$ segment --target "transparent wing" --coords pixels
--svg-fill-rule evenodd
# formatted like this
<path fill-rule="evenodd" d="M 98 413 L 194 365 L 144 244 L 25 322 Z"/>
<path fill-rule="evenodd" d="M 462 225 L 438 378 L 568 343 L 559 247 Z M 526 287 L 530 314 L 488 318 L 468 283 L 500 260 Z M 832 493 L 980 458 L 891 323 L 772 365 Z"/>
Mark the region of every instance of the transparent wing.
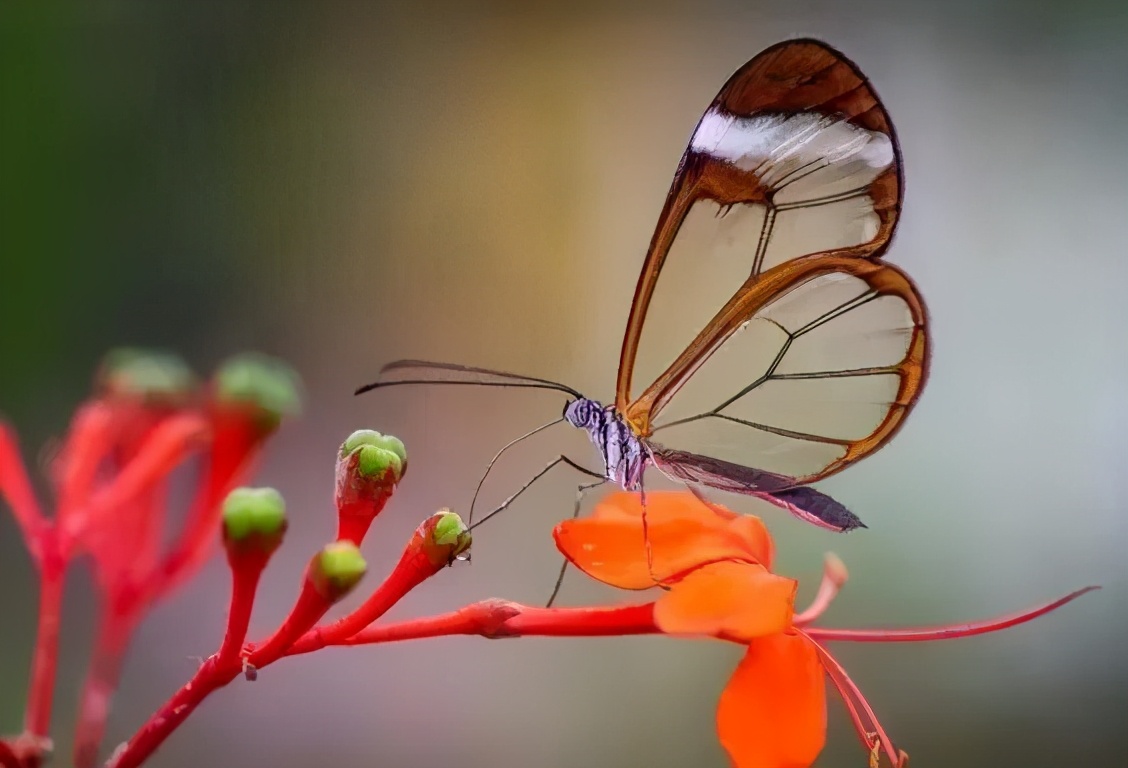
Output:
<path fill-rule="evenodd" d="M 837 51 L 816 40 L 794 40 L 766 49 L 733 75 L 704 114 L 679 165 L 638 282 L 620 360 L 616 405 L 641 435 L 648 436 L 665 424 L 662 442 L 717 456 L 726 449 L 734 462 L 776 471 L 804 482 L 824 476 L 875 450 L 891 436 L 916 398 L 925 376 L 925 308 L 908 278 L 880 261 L 895 228 L 902 198 L 900 155 L 892 125 L 874 90 L 856 66 Z M 653 382 L 635 397 L 631 388 L 634 381 Z M 688 397 L 694 390 L 704 390 L 704 399 Z"/>
<path fill-rule="evenodd" d="M 782 275 L 784 285 L 768 284 L 764 296 L 753 289 L 723 318 L 718 332 L 703 350 L 689 375 L 662 400 L 651 430 L 662 443 L 788 476 L 803 484 L 824 477 L 873 452 L 892 437 L 920 393 L 926 376 L 927 346 L 925 309 L 909 279 L 893 266 L 842 257 L 823 257 L 806 263 L 807 268 Z"/>

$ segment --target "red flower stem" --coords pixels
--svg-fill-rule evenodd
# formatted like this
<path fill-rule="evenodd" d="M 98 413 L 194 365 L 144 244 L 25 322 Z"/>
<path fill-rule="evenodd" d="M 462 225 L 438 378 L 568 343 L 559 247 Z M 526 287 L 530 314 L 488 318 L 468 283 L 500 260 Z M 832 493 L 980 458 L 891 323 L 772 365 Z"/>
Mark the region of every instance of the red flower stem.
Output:
<path fill-rule="evenodd" d="M 132 768 L 141 764 L 175 731 L 210 693 L 228 684 L 243 671 L 243 645 L 248 629 L 257 587 L 269 557 L 266 553 L 244 553 L 245 557 L 229 557 L 233 581 L 225 637 L 218 652 L 207 659 L 190 681 L 156 712 L 132 738 L 110 764 L 114 768 Z M 303 601 L 300 597 L 291 619 L 298 613 Z M 318 620 L 319 615 L 310 621 L 310 626 Z"/>
<path fill-rule="evenodd" d="M 5 740 L 0 740 L 0 768 L 21 768 L 19 760 L 16 754 L 10 745 Z"/>
<path fill-rule="evenodd" d="M 248 416 L 232 414 L 224 417 L 213 417 L 216 426 L 204 478 L 192 502 L 187 519 L 174 547 L 162 560 L 150 585 L 150 600 L 155 600 L 174 589 L 206 560 L 215 544 L 216 532 L 224 498 L 252 468 L 257 456 L 257 450 L 265 436 L 251 424 Z M 229 423 L 229 419 L 234 419 L 237 423 Z"/>
<path fill-rule="evenodd" d="M 237 661 L 241 664 L 242 651 L 248 630 L 258 585 L 265 565 L 265 558 L 260 562 L 247 563 L 233 562 L 231 566 L 233 581 L 225 636 L 218 652 L 218 661 L 221 666 Z"/>
<path fill-rule="evenodd" d="M 389 484 L 383 493 L 373 496 L 371 488 L 367 488 L 362 492 L 350 486 L 352 473 L 356 471 L 355 459 L 338 463 L 338 487 L 334 497 L 338 512 L 338 524 L 337 541 L 349 541 L 359 547 L 375 519 L 382 511 L 393 494 L 395 484 Z"/>
<path fill-rule="evenodd" d="M 40 549 L 38 539 L 43 528 L 48 524 L 41 511 L 21 456 L 16 435 L 7 424 L 0 420 L 0 495 L 6 499 L 19 526 L 26 544 L 36 560 L 40 558 Z"/>
<path fill-rule="evenodd" d="M 338 523 L 337 541 L 347 541 L 351 542 L 359 547 L 361 544 L 380 509 L 366 515 L 350 514 L 343 509 L 339 512 Z M 383 503 L 379 506 L 382 510 Z"/>
<path fill-rule="evenodd" d="M 59 487 L 58 520 L 66 520 L 90 498 L 99 465 L 110 449 L 110 430 L 115 424 L 113 410 L 102 401 L 93 400 L 80 407 L 72 420 L 65 444 L 56 463 L 61 469 L 57 478 Z"/>
<path fill-rule="evenodd" d="M 103 607 L 90 665 L 82 690 L 73 752 L 75 768 L 91 768 L 96 764 L 98 751 L 103 739 L 106 722 L 110 712 L 110 703 L 119 682 L 123 659 L 139 616 L 135 613 L 118 611 L 117 606 L 111 604 Z"/>
<path fill-rule="evenodd" d="M 264 667 L 282 657 L 291 646 L 320 620 L 333 604 L 329 598 L 319 592 L 308 578 L 303 585 L 300 595 L 289 615 L 283 623 L 267 641 L 256 648 L 249 656 L 248 661 L 251 666 L 257 669 Z"/>
<path fill-rule="evenodd" d="M 58 557 L 53 529 L 49 528 L 43 532 L 51 534 L 42 537 L 43 551 L 39 576 L 40 588 L 37 629 L 25 717 L 25 730 L 33 736 L 47 738 L 49 733 L 56 674 L 60 623 L 66 566 L 65 561 Z"/>
<path fill-rule="evenodd" d="M 154 428 L 139 448 L 135 456 L 106 487 L 94 494 L 85 513 L 68 520 L 63 532 L 62 550 L 68 553 L 74 541 L 80 539 L 86 531 L 99 528 L 112 515 L 166 475 L 187 456 L 190 445 L 206 436 L 207 423 L 198 414 L 184 413 L 171 416 Z"/>
<path fill-rule="evenodd" d="M 984 621 L 965 624 L 926 628 L 894 629 L 840 629 L 804 628 L 803 632 L 813 639 L 821 642 L 832 641 L 876 642 L 916 642 L 960 638 L 998 631 L 1030 621 L 1054 610 L 1089 592 L 1101 588 L 1097 586 L 1088 586 L 1051 602 L 1020 612 Z"/>
<path fill-rule="evenodd" d="M 213 655 L 202 664 L 195 676 L 165 703 L 126 744 L 108 764 L 112 768 L 135 768 L 143 763 L 192 713 L 199 704 L 215 690 L 228 684 L 237 677 L 241 670 L 240 666 L 219 666 L 217 656 Z"/>
<path fill-rule="evenodd" d="M 609 607 L 581 608 L 549 608 L 522 606 L 520 613 L 505 622 L 503 629 L 518 636 L 613 636 L 660 633 L 654 619 L 654 603 Z"/>
<path fill-rule="evenodd" d="M 654 603 L 607 607 L 561 608 L 532 607 L 501 600 L 485 600 L 442 615 L 370 627 L 335 644 L 348 645 L 361 645 L 453 635 L 478 635 L 488 638 L 529 636 L 570 637 L 622 636 L 660 633 L 653 616 Z"/>
<path fill-rule="evenodd" d="M 129 565 L 125 570 L 125 578 L 134 584 L 145 583 L 156 567 L 163 542 L 168 506 L 168 478 L 159 481 L 135 499 L 130 512 L 132 518 L 120 537 L 122 543 L 129 548 L 118 557 Z"/>
<path fill-rule="evenodd" d="M 359 608 L 352 613 L 331 624 L 311 629 L 285 649 L 286 655 L 293 655 L 310 652 L 329 645 L 334 645 L 364 629 L 381 617 L 409 592 L 442 568 L 430 562 L 423 551 L 413 546 L 417 539 L 417 534 L 404 552 L 399 562 L 388 577 Z"/>

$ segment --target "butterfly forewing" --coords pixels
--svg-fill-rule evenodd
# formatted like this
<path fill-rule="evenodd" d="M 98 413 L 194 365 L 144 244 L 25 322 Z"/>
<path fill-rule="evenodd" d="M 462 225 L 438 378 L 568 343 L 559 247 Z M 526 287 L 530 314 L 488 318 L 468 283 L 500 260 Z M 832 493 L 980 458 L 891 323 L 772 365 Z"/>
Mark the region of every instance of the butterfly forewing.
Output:
<path fill-rule="evenodd" d="M 901 193 L 900 156 L 892 126 L 873 89 L 850 61 L 818 41 L 800 40 L 775 45 L 749 62 L 730 79 L 698 123 L 674 180 L 637 286 L 620 362 L 616 404 L 643 436 L 655 435 L 662 443 L 808 480 L 827 475 L 876 449 L 891 436 L 920 392 L 926 363 L 925 310 L 908 277 L 879 260 L 896 225 Z M 631 381 L 654 382 L 633 399 Z"/>

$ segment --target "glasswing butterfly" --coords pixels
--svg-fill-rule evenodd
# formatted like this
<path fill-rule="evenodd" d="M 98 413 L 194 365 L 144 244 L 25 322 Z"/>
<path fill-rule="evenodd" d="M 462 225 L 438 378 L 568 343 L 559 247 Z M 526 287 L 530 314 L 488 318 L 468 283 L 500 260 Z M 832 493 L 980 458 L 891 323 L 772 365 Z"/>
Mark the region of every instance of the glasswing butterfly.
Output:
<path fill-rule="evenodd" d="M 595 474 L 561 455 L 483 520 L 502 510 L 553 466 L 563 462 L 598 479 L 577 491 L 576 513 L 585 489 L 610 481 L 629 491 L 642 490 L 645 469 L 651 466 L 700 494 L 700 486 L 759 497 L 810 523 L 841 532 L 863 525 L 845 506 L 809 486 L 876 451 L 894 436 L 923 390 L 928 366 L 927 309 L 910 278 L 882 260 L 896 227 L 903 191 L 901 156 L 892 122 L 867 79 L 850 59 L 818 40 L 798 39 L 777 43 L 750 60 L 729 79 L 699 121 L 674 176 L 638 280 L 622 345 L 614 405 L 604 406 L 555 381 L 454 364 L 402 359 L 384 366 L 377 381 L 356 391 L 415 383 L 458 384 L 555 389 L 571 396 L 561 417 L 507 444 L 488 465 L 486 475 L 504 451 L 533 434 L 563 421 L 585 430 L 602 455 L 605 471 Z M 695 388 L 713 407 L 677 416 L 675 405 Z M 646 357 L 658 362 L 655 378 L 640 392 L 632 388 Z M 664 354 L 672 336 L 691 333 L 679 355 Z M 712 300 L 698 301 L 689 284 L 709 284 Z M 711 448 L 700 451 L 692 447 L 695 437 L 705 437 Z M 665 294 L 670 311 L 655 309 Z"/>

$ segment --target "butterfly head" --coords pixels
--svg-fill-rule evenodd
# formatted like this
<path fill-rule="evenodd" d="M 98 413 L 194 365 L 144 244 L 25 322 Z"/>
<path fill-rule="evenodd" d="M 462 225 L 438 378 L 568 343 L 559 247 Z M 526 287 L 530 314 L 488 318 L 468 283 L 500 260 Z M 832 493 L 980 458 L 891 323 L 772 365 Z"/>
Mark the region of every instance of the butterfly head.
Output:
<path fill-rule="evenodd" d="M 579 398 L 565 405 L 563 413 L 563 418 L 575 427 L 584 429 L 598 425 L 603 419 L 603 407 L 595 401 L 585 398 Z"/>

